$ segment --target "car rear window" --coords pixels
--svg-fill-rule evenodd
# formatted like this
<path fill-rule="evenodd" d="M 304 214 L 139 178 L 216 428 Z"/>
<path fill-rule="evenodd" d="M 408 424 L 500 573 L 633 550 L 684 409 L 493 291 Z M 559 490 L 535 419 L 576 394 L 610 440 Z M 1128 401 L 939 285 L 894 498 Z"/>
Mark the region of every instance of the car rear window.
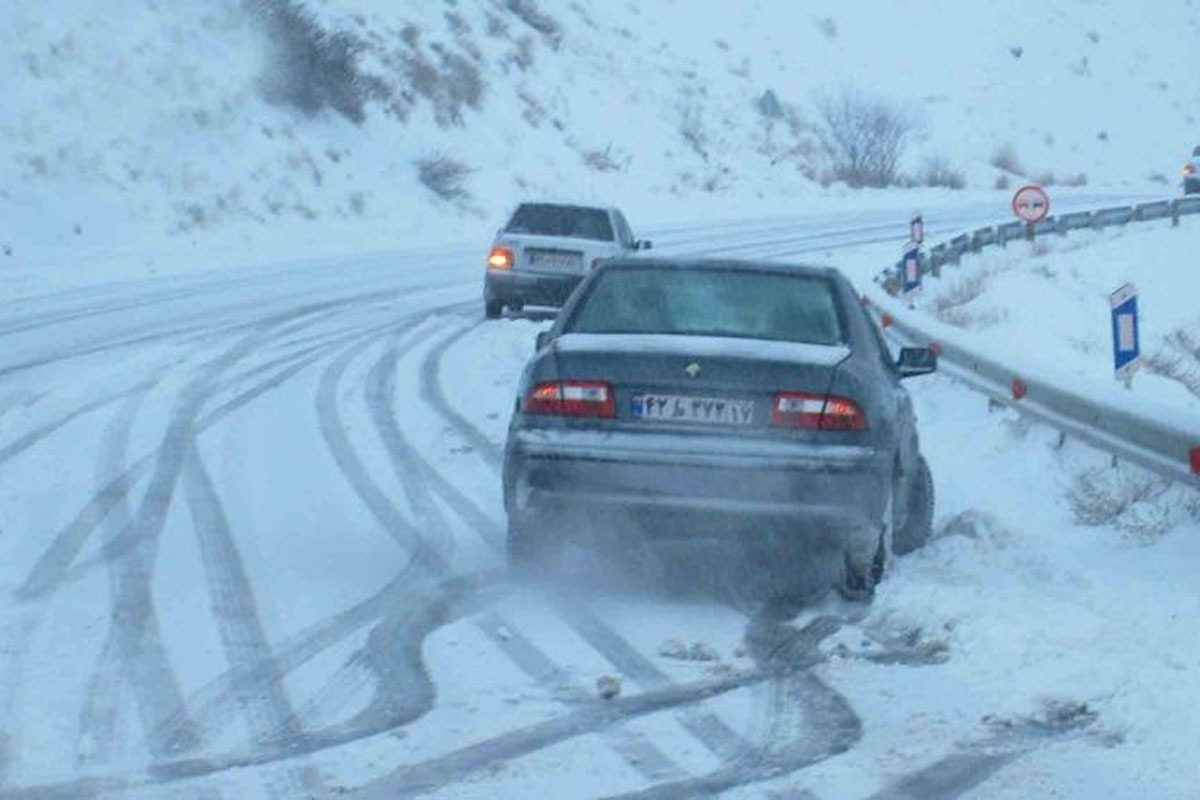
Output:
<path fill-rule="evenodd" d="M 509 233 L 521 233 L 589 239 L 603 241 L 613 241 L 614 235 L 608 213 L 604 209 L 542 204 L 523 204 L 517 208 L 505 229 Z"/>
<path fill-rule="evenodd" d="M 722 269 L 622 268 L 609 270 L 601 275 L 564 325 L 565 332 L 707 335 L 831 345 L 845 342 L 832 284 L 826 278 L 785 273 Z"/>

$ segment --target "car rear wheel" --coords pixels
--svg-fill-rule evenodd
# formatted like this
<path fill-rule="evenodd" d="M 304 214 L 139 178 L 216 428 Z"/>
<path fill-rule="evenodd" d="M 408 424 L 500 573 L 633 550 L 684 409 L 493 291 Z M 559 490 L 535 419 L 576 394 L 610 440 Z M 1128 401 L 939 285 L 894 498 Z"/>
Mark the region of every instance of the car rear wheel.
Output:
<path fill-rule="evenodd" d="M 840 586 L 839 590 L 846 599 L 857 601 L 868 600 L 873 596 L 875 588 L 881 581 L 885 572 L 890 548 L 894 548 L 895 524 L 895 493 L 894 488 L 889 492 L 879 530 L 877 543 L 874 549 L 866 559 L 849 551 L 845 553 Z"/>
<path fill-rule="evenodd" d="M 905 524 L 895 530 L 891 550 L 897 555 L 905 555 L 922 547 L 931 538 L 934 509 L 934 486 L 930 468 L 924 457 L 918 457 L 916 473 Z"/>
<path fill-rule="evenodd" d="M 485 307 L 484 305 L 485 317 L 488 319 L 495 319 L 500 317 L 503 310 L 503 303 L 498 300 L 485 300 Z"/>

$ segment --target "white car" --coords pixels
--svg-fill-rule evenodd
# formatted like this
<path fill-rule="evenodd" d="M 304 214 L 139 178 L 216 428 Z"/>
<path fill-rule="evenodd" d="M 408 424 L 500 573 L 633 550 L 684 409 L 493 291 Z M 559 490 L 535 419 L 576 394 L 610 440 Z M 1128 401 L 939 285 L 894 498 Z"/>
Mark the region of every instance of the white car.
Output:
<path fill-rule="evenodd" d="M 1185 195 L 1192 194 L 1200 194 L 1200 146 L 1197 146 L 1192 153 L 1192 159 L 1184 165 L 1182 172 L 1183 182 L 1183 191 Z"/>
<path fill-rule="evenodd" d="M 506 307 L 518 311 L 526 305 L 561 306 L 580 281 L 596 266 L 604 260 L 651 248 L 650 241 L 635 239 L 626 218 L 620 210 L 612 207 L 596 207 L 551 203 L 523 203 L 518 206 L 505 226 L 499 230 L 488 256 L 484 287 L 485 317 L 498 318 Z"/>

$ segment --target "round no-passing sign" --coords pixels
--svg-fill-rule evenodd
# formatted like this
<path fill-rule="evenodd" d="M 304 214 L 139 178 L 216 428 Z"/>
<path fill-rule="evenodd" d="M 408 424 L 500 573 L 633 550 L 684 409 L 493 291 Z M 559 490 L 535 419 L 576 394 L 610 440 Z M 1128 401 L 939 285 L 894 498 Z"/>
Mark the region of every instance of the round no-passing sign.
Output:
<path fill-rule="evenodd" d="M 1029 223 L 1035 223 L 1040 221 L 1048 215 L 1050 207 L 1049 197 L 1042 187 L 1035 185 L 1025 185 L 1018 189 L 1013 197 L 1012 206 L 1014 214 L 1019 218 Z"/>

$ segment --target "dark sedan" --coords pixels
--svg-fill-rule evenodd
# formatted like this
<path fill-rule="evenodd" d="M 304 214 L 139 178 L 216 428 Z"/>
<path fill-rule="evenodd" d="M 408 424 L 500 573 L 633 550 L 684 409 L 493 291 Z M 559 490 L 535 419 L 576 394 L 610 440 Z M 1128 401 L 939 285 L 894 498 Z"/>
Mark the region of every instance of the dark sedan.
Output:
<path fill-rule="evenodd" d="M 504 482 L 510 564 L 525 568 L 569 540 L 583 542 L 716 539 L 731 542 L 781 564 L 832 553 L 842 565 L 842 589 L 868 594 L 880 577 L 888 554 L 912 551 L 929 536 L 934 491 L 928 466 L 920 453 L 912 403 L 900 379 L 934 371 L 937 358 L 928 348 L 904 348 L 896 362 L 848 280 L 834 269 L 722 260 L 627 259 L 607 262 L 591 273 L 571 297 L 524 370 L 506 444 Z"/>

